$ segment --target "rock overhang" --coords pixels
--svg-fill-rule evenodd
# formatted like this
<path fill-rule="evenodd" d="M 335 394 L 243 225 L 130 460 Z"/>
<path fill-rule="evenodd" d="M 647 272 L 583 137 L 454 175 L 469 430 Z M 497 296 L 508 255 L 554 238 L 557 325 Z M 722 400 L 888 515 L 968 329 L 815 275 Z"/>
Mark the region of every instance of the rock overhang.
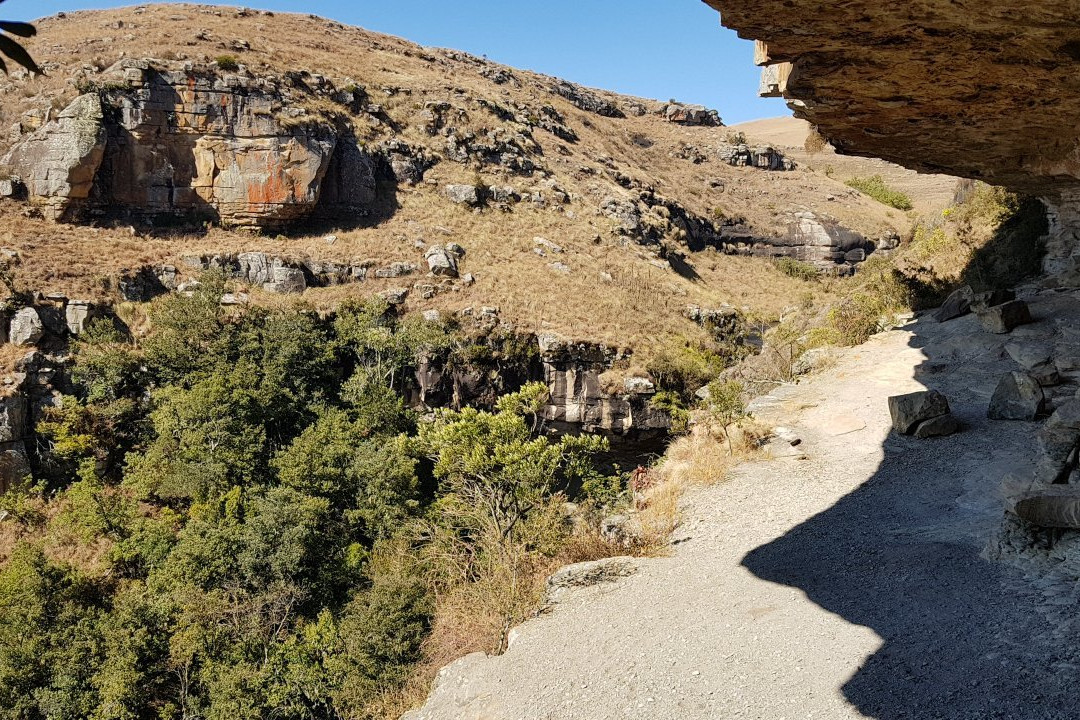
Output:
<path fill-rule="evenodd" d="M 917 0 L 905 3 L 803 0 L 703 0 L 721 13 L 722 23 L 743 37 L 758 41 L 756 62 L 764 67 L 764 92 L 786 98 L 796 115 L 819 127 L 842 153 L 882 158 L 914 169 L 978 179 L 1055 201 L 1080 189 L 1080 78 L 1080 3 L 1040 0 L 1024 3 L 1001 0 Z"/>

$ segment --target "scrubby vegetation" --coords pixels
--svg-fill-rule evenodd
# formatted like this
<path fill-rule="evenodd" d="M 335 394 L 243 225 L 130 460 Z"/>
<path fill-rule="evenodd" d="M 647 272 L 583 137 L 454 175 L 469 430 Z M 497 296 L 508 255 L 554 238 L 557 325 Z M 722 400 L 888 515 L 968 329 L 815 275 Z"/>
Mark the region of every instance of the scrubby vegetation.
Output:
<path fill-rule="evenodd" d="M 227 72 L 236 72 L 239 68 L 239 61 L 235 55 L 218 55 L 215 60 L 215 62 L 220 69 Z"/>
<path fill-rule="evenodd" d="M 0 499 L 10 516 L 0 535 L 0 707 L 9 718 L 339 718 L 396 717 L 439 665 L 467 652 L 501 650 L 507 630 L 535 610 L 546 575 L 558 565 L 613 552 L 594 532 L 596 513 L 624 496 L 626 481 L 596 465 L 607 441 L 588 435 L 553 438 L 541 433 L 536 413 L 547 388 L 529 383 L 487 408 L 466 408 L 420 417 L 403 403 L 404 379 L 419 356 L 440 349 L 456 363 L 480 354 L 476 341 L 444 324 L 397 318 L 381 300 L 347 303 L 330 319 L 301 307 L 228 311 L 218 305 L 223 279 L 210 276 L 192 296 L 172 295 L 153 304 L 150 333 L 138 343 L 111 321 L 97 320 L 76 347 L 73 377 L 79 388 L 42 422 L 38 470 L 28 486 Z"/>
<path fill-rule="evenodd" d="M 889 187 L 880 174 L 868 177 L 853 177 L 847 180 L 845 184 L 863 193 L 884 204 L 905 211 L 913 209 L 912 199 L 906 194 Z"/>
<path fill-rule="evenodd" d="M 820 279 L 820 273 L 816 267 L 811 264 L 788 257 L 782 257 L 775 260 L 775 265 L 780 272 L 787 276 L 810 282 L 817 281 Z"/>

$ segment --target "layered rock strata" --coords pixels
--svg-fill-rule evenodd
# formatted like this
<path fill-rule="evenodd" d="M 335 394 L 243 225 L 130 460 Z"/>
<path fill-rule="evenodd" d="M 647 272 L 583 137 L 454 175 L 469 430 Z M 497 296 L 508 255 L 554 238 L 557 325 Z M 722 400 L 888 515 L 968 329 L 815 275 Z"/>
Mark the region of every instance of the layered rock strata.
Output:
<path fill-rule="evenodd" d="M 297 81 L 222 74 L 210 68 L 188 65 L 179 70 L 160 69 L 148 61 L 128 60 L 105 72 L 108 84 L 76 98 L 58 117 L 17 143 L 0 161 L 0 166 L 21 180 L 28 196 L 49 218 L 66 220 L 98 215 L 153 219 L 205 220 L 229 225 L 273 227 L 311 216 L 348 216 L 368 213 L 376 200 L 376 158 L 358 143 L 347 120 L 361 100 L 353 90 L 331 93 L 336 104 Z"/>

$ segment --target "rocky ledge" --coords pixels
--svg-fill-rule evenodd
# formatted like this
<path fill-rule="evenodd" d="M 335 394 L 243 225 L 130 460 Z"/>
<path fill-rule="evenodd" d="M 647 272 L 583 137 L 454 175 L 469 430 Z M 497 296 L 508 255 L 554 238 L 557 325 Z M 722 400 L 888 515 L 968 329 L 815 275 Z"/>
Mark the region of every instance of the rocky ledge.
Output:
<path fill-rule="evenodd" d="M 254 78 L 189 63 L 177 68 L 150 60 L 123 60 L 102 74 L 100 81 L 39 129 L 17 141 L 0 162 L 0 167 L 9 179 L 2 190 L 11 195 L 23 194 L 51 219 L 73 220 L 93 216 L 209 221 L 226 225 L 272 227 L 305 218 L 324 216 L 339 218 L 369 214 L 376 205 L 378 179 L 417 181 L 423 160 L 411 157 L 401 142 L 373 152 L 357 138 L 357 127 L 380 122 L 380 107 L 369 104 L 363 90 L 354 86 L 338 89 L 326 79 L 292 75 Z"/>

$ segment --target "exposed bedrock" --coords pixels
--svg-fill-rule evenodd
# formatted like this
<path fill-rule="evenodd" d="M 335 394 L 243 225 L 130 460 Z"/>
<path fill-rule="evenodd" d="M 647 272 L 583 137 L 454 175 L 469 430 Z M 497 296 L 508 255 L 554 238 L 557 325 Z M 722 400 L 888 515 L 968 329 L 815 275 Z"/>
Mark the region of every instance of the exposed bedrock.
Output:
<path fill-rule="evenodd" d="M 1080 249 L 1080 128 L 1075 119 L 1080 111 L 1080 6 L 1077 2 L 989 0 L 978 3 L 953 0 L 917 0 L 901 3 L 856 0 L 845 2 L 810 0 L 703 0 L 722 13 L 722 24 L 759 43 L 755 60 L 763 67 L 762 94 L 785 97 L 796 114 L 817 126 L 842 153 L 883 158 L 917 170 L 974 178 L 1043 198 L 1052 213 L 1046 269 L 1054 273 L 1073 266 Z"/>
<path fill-rule="evenodd" d="M 109 85 L 80 96 L 53 121 L 18 142 L 0 163 L 8 172 L 20 178 L 30 200 L 52 219 L 71 219 L 91 215 L 207 220 L 230 225 L 275 226 L 318 215 L 368 214 L 376 200 L 376 159 L 360 146 L 347 125 L 328 113 L 311 113 L 303 108 L 304 92 L 273 79 L 228 75 L 191 67 L 177 70 L 156 68 L 147 61 L 128 60 L 108 71 Z M 349 111 L 342 105 L 340 117 Z"/>

